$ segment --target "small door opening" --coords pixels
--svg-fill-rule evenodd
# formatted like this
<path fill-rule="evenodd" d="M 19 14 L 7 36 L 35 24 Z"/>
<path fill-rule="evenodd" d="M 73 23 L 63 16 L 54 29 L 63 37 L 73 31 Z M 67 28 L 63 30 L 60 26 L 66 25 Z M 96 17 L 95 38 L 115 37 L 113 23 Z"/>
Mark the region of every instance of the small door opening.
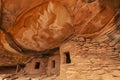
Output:
<path fill-rule="evenodd" d="M 65 52 L 65 56 L 66 60 L 65 58 L 66 61 L 64 61 L 68 64 L 71 63 L 70 53 L 69 52 Z"/>
<path fill-rule="evenodd" d="M 55 68 L 55 60 L 53 60 L 52 63 L 52 68 Z"/>
<path fill-rule="evenodd" d="M 35 69 L 39 69 L 40 67 L 40 62 L 36 62 L 35 65 Z"/>

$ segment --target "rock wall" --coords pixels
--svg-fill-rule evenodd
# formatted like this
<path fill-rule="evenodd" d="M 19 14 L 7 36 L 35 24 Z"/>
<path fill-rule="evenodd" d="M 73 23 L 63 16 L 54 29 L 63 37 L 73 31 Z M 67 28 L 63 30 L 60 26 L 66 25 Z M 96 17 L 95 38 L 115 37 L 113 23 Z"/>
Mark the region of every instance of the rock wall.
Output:
<path fill-rule="evenodd" d="M 24 68 L 22 72 L 28 75 L 32 74 L 33 75 L 40 75 L 38 76 L 45 75 L 50 76 L 55 75 L 59 75 L 60 73 L 60 58 L 59 51 L 57 51 L 51 54 L 54 54 L 50 56 L 39 57 L 35 57 L 26 63 L 26 67 Z"/>
<path fill-rule="evenodd" d="M 36 77 L 28 76 L 32 79 L 39 80 L 39 79 L 44 80 L 81 80 L 119 80 L 120 78 L 120 74 L 119 76 L 120 70 L 120 50 L 115 48 L 115 47 L 110 46 L 108 43 L 102 42 L 102 43 L 91 39 L 80 37 L 82 36 L 78 36 L 73 38 L 65 43 L 63 43 L 60 47 L 60 56 L 52 56 L 48 58 L 35 58 L 29 63 L 27 65 L 25 69 L 25 72 L 28 74 L 33 74 L 40 75 Z M 42 70 L 36 70 L 34 69 L 36 61 L 37 62 L 42 62 L 41 67 Z M 69 51 L 70 55 L 70 57 L 69 55 L 71 61 L 67 62 L 66 61 L 66 52 L 68 53 Z M 57 62 L 56 64 L 56 68 L 54 69 L 52 68 L 52 64 L 51 66 L 53 60 L 55 60 Z M 27 80 L 26 78 L 22 76 L 23 77 L 19 77 L 18 80 L 21 79 Z M 60 74 L 61 75 L 57 76 L 59 74 L 58 72 L 60 68 Z M 46 75 L 46 71 L 48 76 L 44 76 Z M 45 75 L 41 76 L 39 76 L 43 74 Z M 58 63 L 59 63 L 59 62 L 60 61 L 60 66 Z M 60 60 L 59 60 L 58 58 L 60 58 Z M 51 77 L 48 77 L 49 76 Z"/>
<path fill-rule="evenodd" d="M 46 58 L 38 58 L 34 59 L 29 63 L 26 65 L 25 70 L 26 73 L 29 74 L 41 75 L 46 74 L 46 70 L 48 59 Z M 39 63 L 38 66 L 37 70 L 35 67 L 38 65 L 35 63 Z"/>
<path fill-rule="evenodd" d="M 76 35 L 80 35 L 89 38 L 93 39 L 92 41 L 89 39 L 81 41 L 81 39 L 74 39 L 75 42 L 69 42 L 66 44 L 62 45 L 61 50 L 61 73 L 65 79 L 68 76 L 72 76 L 77 78 L 78 77 L 72 74 L 75 73 L 79 73 L 79 71 L 83 72 L 82 71 L 81 69 L 86 67 L 87 65 L 86 70 L 89 66 L 92 70 L 92 68 L 97 68 L 98 63 L 100 63 L 99 65 L 103 67 L 100 71 L 105 69 L 103 68 L 107 68 L 109 74 L 109 70 L 110 70 L 114 72 L 109 66 L 105 67 L 104 66 L 104 62 L 110 64 L 114 69 L 118 69 L 119 65 L 118 58 L 120 46 L 120 30 L 119 32 L 120 26 L 120 9 L 119 11 L 120 5 L 120 0 L 11 0 L 13 1 L 7 0 L 2 0 L 5 2 L 1 3 L 0 1 L 0 13 L 1 13 L 0 17 L 2 17 L 0 21 L 1 22 L 0 26 L 1 30 L 0 35 L 0 50 L 1 55 L 0 56 L 6 55 L 10 54 L 11 59 L 1 58 L 1 63 L 6 64 L 5 62 L 10 62 L 8 61 L 12 60 L 11 64 L 17 61 L 13 60 L 12 61 L 13 58 L 18 59 L 20 59 L 16 62 L 21 62 L 22 58 L 18 55 L 15 57 L 11 57 L 11 54 L 15 55 L 19 53 L 23 54 L 24 53 L 30 53 L 34 52 L 34 54 L 38 53 L 40 51 L 52 48 L 59 46 L 66 40 L 66 43 L 68 38 L 74 33 L 76 37 Z M 72 59 L 71 62 L 74 64 L 68 64 L 69 66 L 63 64 L 64 56 L 62 53 L 67 50 L 70 51 Z M 100 77 L 95 74 L 97 72 L 96 70 L 94 74 L 99 77 L 98 78 L 102 79 L 105 75 L 100 75 L 103 77 Z M 84 77 L 86 76 L 81 73 L 80 72 L 81 76 L 79 77 Z M 111 79 L 113 77 L 110 72 Z M 93 61 L 91 62 L 90 58 L 91 59 L 92 57 Z M 78 66 L 83 66 L 83 67 L 78 68 Z M 76 68 L 74 69 L 73 69 L 73 65 Z M 96 63 L 97 59 L 99 59 L 97 63 Z M 90 71 L 90 73 L 93 73 L 93 71 Z M 63 75 L 65 74 L 67 76 L 66 77 Z M 94 75 L 91 74 L 89 77 Z M 87 73 L 84 73 L 85 74 L 87 75 Z M 69 67 L 72 66 L 72 68 Z M 64 47 L 65 49 L 62 48 Z M 83 71 L 84 72 L 85 68 Z M 96 77 L 92 78 L 93 79 Z"/>
<path fill-rule="evenodd" d="M 90 39 L 86 39 L 79 37 L 81 38 L 73 39 L 73 40 L 62 45 L 60 49 L 61 61 L 61 66 L 60 77 L 58 77 L 58 80 L 119 80 L 120 78 L 119 72 L 120 66 L 120 54 L 119 50 L 115 50 L 114 47 L 110 47 L 107 43 L 100 43 Z M 66 58 L 64 54 L 65 52 L 69 52 L 70 53 L 71 63 L 66 63 L 65 58 Z"/>
<path fill-rule="evenodd" d="M 46 66 L 48 66 L 47 69 L 47 75 L 50 76 L 55 75 L 59 76 L 60 74 L 60 55 L 56 55 L 49 57 L 48 65 Z M 54 62 L 53 63 L 53 61 L 54 61 Z"/>

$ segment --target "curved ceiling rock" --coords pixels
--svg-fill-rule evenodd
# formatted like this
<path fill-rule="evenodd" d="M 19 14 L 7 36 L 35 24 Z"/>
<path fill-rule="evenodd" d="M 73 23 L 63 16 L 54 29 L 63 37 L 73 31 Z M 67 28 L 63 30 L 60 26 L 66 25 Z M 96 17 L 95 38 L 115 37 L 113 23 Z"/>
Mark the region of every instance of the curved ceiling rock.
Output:
<path fill-rule="evenodd" d="M 62 42 L 69 36 L 73 33 L 72 22 L 71 18 L 64 6 L 62 6 L 59 2 L 55 1 L 50 1 L 38 5 L 29 10 L 22 15 L 16 23 L 15 25 L 10 28 L 8 32 L 11 34 L 16 44 L 22 47 L 22 48 L 34 51 L 42 51 L 47 49 L 56 47 L 58 45 Z"/>
<path fill-rule="evenodd" d="M 8 0 L 4 0 L 3 16 L 2 14 L 3 20 L 2 27 L 9 33 L 17 46 L 26 49 L 34 51 L 42 51 L 47 49 L 56 47 L 57 46 L 72 34 L 74 29 L 75 29 L 75 34 L 77 35 L 81 35 L 85 37 L 93 38 L 100 41 L 105 41 L 111 38 L 111 35 L 114 39 L 115 38 L 113 41 L 117 39 L 117 41 L 119 41 L 119 29 L 118 31 L 119 25 L 119 17 L 120 13 L 119 12 L 120 4 L 120 0 L 11 0 L 13 1 Z M 3 44 L 6 48 L 6 50 L 8 45 L 4 45 L 6 42 L 4 37 L 4 40 L 0 39 L 4 42 Z M 117 34 L 118 36 L 113 36 L 118 32 Z M 14 51 L 9 48 L 7 49 L 12 51 Z M 2 36 L 5 37 L 5 35 Z"/>

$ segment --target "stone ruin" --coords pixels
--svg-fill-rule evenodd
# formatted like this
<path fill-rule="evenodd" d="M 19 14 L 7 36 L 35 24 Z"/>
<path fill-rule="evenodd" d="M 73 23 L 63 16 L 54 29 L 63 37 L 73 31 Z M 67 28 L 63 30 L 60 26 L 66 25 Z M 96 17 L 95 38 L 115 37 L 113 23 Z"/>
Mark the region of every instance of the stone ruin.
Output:
<path fill-rule="evenodd" d="M 47 76 L 55 75 L 59 75 L 60 67 L 60 56 L 59 51 L 57 51 L 53 53 L 51 54 L 53 55 L 41 57 L 36 57 L 27 62 L 25 69 L 24 67 L 24 71 L 26 74 L 30 74 L 43 75 L 49 75 Z M 49 52 L 48 54 L 50 54 Z"/>
<path fill-rule="evenodd" d="M 40 80 L 42 80 L 42 76 L 50 77 L 55 75 L 55 80 L 120 80 L 120 74 L 119 76 L 120 70 L 120 30 L 119 28 L 120 24 L 120 0 L 11 0 L 13 1 L 7 0 L 1 0 L 0 5 L 0 20 L 1 18 L 0 25 L 0 51 L 1 55 L 0 59 L 0 63 L 4 65 L 8 64 L 11 68 L 16 67 L 16 71 L 14 68 L 15 73 L 9 76 L 4 77 L 5 80 L 14 80 L 23 77 L 35 75 L 39 75 Z M 25 62 L 19 61 L 24 59 L 18 55 L 16 54 L 27 55 L 34 54 L 29 60 Z M 60 48 L 56 50 L 50 50 L 46 52 L 47 49 L 55 48 L 56 46 Z M 73 35 L 76 35 L 71 39 L 69 38 Z M 11 66 L 11 64 L 15 64 L 15 66 Z M 17 55 L 16 58 L 12 55 Z M 82 36 L 76 36 L 78 35 L 83 35 Z M 86 37 L 87 38 L 83 38 L 83 36 Z M 21 63 L 16 65 L 16 63 Z M 25 80 L 24 78 L 20 80 Z M 38 78 L 34 80 L 39 80 Z M 54 80 L 53 78 L 50 80 Z M 45 79 L 48 80 L 50 79 Z"/>
<path fill-rule="evenodd" d="M 48 52 L 41 56 L 36 56 L 29 59 L 26 63 L 25 67 L 19 68 L 21 66 L 18 66 L 16 71 L 17 71 L 16 75 L 19 76 L 20 74 L 27 75 L 35 75 L 44 76 L 42 75 L 51 76 L 56 75 L 56 76 L 60 75 L 61 76 L 66 76 L 66 78 L 71 79 L 70 75 L 80 74 L 76 72 L 74 72 L 77 70 L 86 71 L 91 69 L 90 66 L 92 66 L 93 68 L 93 64 L 95 66 L 103 65 L 104 61 L 107 61 L 104 63 L 109 63 L 105 65 L 107 65 L 111 64 L 108 59 L 110 59 L 112 61 L 116 60 L 114 62 L 118 64 L 120 60 L 120 50 L 116 50 L 115 48 L 111 46 L 107 43 L 103 42 L 98 42 L 94 40 L 88 39 L 86 39 L 80 36 L 79 36 L 71 39 L 65 43 L 62 44 L 58 49 L 51 51 Z M 76 76 L 72 77 L 75 78 L 75 77 Z M 102 59 L 102 63 L 101 61 Z M 87 65 L 91 65 L 89 66 Z M 72 70 L 76 70 L 74 71 Z"/>
<path fill-rule="evenodd" d="M 88 39 L 86 39 L 80 36 L 78 36 L 74 38 L 60 46 L 60 55 L 61 59 L 60 76 L 65 78 L 66 80 L 70 80 L 74 79 L 79 80 L 119 80 L 120 78 L 120 76 L 117 74 L 119 73 L 120 65 L 120 50 L 115 48 L 115 47 L 110 45 L 109 43 L 105 42 L 99 42 L 94 40 Z M 117 76 L 116 78 L 111 76 L 113 75 Z M 112 75 L 107 75 L 110 74 Z M 119 78 L 117 77 L 119 76 Z"/>

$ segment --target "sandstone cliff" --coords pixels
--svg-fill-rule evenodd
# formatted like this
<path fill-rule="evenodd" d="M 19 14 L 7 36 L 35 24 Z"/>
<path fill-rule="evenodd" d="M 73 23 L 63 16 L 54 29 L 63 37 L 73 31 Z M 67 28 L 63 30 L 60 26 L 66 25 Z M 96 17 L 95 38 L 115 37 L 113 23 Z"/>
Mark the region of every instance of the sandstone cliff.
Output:
<path fill-rule="evenodd" d="M 0 28 L 1 26 L 0 38 L 1 42 L 0 46 L 1 50 L 5 50 L 9 51 L 9 53 L 17 54 L 22 53 L 26 54 L 31 53 L 35 54 L 40 52 L 41 51 L 47 50 L 58 46 L 67 39 L 71 36 L 81 35 L 81 36 L 97 40 L 101 42 L 106 42 L 118 49 L 120 49 L 120 26 L 119 28 L 120 22 L 119 24 L 120 16 L 120 9 L 119 11 L 120 5 L 120 1 L 118 0 L 68 0 L 18 0 L 11 0 L 13 1 L 7 0 L 0 0 L 3 2 L 0 2 L 1 7 L 0 9 L 1 15 Z M 5 51 L 4 54 L 6 53 Z"/>

